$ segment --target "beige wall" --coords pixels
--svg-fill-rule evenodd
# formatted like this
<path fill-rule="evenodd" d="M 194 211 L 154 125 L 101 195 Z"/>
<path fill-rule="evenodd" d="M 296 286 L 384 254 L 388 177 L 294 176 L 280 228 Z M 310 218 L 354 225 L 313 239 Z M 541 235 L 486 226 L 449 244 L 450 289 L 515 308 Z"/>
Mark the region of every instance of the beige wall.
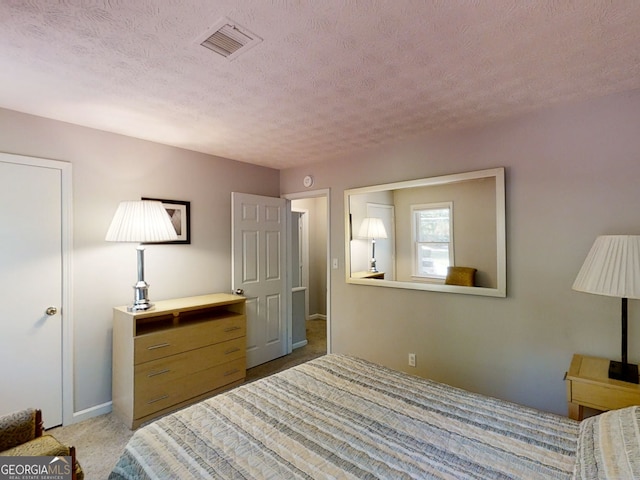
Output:
<path fill-rule="evenodd" d="M 416 374 L 557 413 L 566 413 L 564 374 L 574 352 L 616 358 L 620 355 L 619 299 L 574 292 L 570 287 L 596 235 L 610 233 L 640 234 L 640 91 L 574 105 L 559 107 L 480 129 L 429 135 L 386 149 L 377 148 L 368 154 L 346 156 L 323 163 L 281 171 L 281 192 L 286 193 L 300 192 L 303 175 L 313 174 L 316 188 L 331 188 L 331 257 L 339 259 L 339 268 L 331 271 L 331 330 L 333 351 L 357 355 Z M 506 167 L 507 251 L 507 299 L 345 284 L 344 247 L 343 191 L 350 188 L 501 166 Z M 640 361 L 640 301 L 630 300 L 629 360 Z M 416 352 L 418 368 L 407 367 L 407 353 Z"/>
<path fill-rule="evenodd" d="M 235 191 L 274 196 L 279 195 L 279 176 L 278 171 L 153 143 L 0 109 L 0 151 L 71 162 L 73 166 L 74 239 L 73 268 L 74 353 L 75 389 L 74 411 L 78 412 L 111 402 L 111 308 L 132 302 L 132 287 L 136 279 L 136 257 L 134 245 L 104 242 L 106 231 L 119 201 L 148 197 L 191 201 L 192 245 L 152 245 L 147 247 L 145 255 L 145 276 L 150 286 L 150 299 L 156 300 L 231 290 L 231 269 L 230 192 Z"/>

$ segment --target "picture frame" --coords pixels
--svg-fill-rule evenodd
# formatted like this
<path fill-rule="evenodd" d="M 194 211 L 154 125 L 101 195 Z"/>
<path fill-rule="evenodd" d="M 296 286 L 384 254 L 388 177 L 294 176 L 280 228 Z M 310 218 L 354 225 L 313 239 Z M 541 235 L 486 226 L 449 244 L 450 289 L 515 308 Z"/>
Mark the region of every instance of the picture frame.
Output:
<path fill-rule="evenodd" d="M 157 242 L 152 242 L 155 244 L 191 244 L 190 217 L 190 201 L 183 201 L 143 197 L 140 199 L 145 200 L 160 201 L 170 217 L 179 239 L 173 241 Z"/>

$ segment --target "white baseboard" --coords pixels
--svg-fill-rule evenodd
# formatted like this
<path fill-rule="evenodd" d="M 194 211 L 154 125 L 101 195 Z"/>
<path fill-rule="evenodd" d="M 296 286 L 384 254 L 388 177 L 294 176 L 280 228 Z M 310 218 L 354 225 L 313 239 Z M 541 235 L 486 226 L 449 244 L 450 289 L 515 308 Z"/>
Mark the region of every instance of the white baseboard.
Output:
<path fill-rule="evenodd" d="M 317 313 L 309 316 L 309 320 L 326 320 L 326 315 Z"/>
<path fill-rule="evenodd" d="M 78 412 L 74 412 L 73 417 L 72 423 L 74 424 L 95 417 L 112 412 L 112 401 L 103 404 L 94 406 L 84 410 Z"/>
<path fill-rule="evenodd" d="M 303 346 L 307 345 L 308 341 L 306 339 L 299 342 L 297 342 L 292 345 L 292 349 L 294 350 L 298 348 L 305 347 Z"/>

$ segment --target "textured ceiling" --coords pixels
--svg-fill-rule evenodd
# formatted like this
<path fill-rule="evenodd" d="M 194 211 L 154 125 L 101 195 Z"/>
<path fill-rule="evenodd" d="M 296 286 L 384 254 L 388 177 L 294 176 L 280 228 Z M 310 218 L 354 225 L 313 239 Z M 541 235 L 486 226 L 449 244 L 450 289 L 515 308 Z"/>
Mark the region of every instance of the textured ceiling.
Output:
<path fill-rule="evenodd" d="M 640 88 L 640 0 L 369 0 L 103 0 L 0 0 L 0 107 L 11 109 L 257 164 L 281 168 L 323 160 L 408 138 L 429 131 L 474 126 L 552 105 Z M 225 16 L 260 36 L 264 41 L 231 61 L 199 45 L 210 28 Z"/>

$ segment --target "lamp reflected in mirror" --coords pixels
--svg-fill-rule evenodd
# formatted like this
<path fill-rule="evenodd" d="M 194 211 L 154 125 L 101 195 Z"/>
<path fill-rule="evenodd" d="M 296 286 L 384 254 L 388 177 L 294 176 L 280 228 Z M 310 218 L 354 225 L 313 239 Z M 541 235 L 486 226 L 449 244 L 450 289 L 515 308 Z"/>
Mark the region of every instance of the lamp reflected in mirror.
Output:
<path fill-rule="evenodd" d="M 365 217 L 362 222 L 359 231 L 359 237 L 370 239 L 372 246 L 372 252 L 369 271 L 374 273 L 378 272 L 376 265 L 375 251 L 376 239 L 387 239 L 387 232 L 381 219 L 376 217 Z"/>

